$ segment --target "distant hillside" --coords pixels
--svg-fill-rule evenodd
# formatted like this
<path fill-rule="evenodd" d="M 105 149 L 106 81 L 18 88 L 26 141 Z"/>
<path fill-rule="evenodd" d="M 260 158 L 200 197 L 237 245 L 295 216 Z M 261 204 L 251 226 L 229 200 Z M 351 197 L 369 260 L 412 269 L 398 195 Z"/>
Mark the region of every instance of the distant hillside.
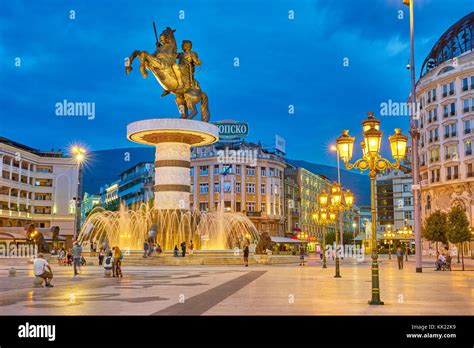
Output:
<path fill-rule="evenodd" d="M 119 174 L 129 168 L 141 162 L 150 162 L 154 161 L 154 149 L 151 147 L 138 147 L 133 148 L 128 148 L 105 150 L 92 152 L 84 172 L 84 192 L 93 193 L 99 193 L 100 187 L 110 183 L 117 179 Z M 369 178 L 365 175 L 360 175 L 356 171 L 352 172 L 341 170 L 341 178 L 344 186 L 351 189 L 355 194 L 358 205 L 370 205 L 370 187 Z M 302 167 L 317 174 L 323 175 L 332 180 L 337 180 L 337 168 L 335 167 L 307 162 L 302 160 L 295 160 L 287 159 L 288 163 L 298 167 Z"/>

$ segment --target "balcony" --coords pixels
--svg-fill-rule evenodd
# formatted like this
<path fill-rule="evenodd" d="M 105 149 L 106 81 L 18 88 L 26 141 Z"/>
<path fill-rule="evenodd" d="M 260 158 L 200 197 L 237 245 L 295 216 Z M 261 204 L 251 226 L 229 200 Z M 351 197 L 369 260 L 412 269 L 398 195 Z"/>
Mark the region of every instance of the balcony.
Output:
<path fill-rule="evenodd" d="M 468 85 L 466 84 L 467 85 L 463 85 L 462 90 L 463 91 L 467 91 L 468 89 Z"/>
<path fill-rule="evenodd" d="M 465 156 L 469 156 L 472 155 L 472 149 L 468 150 L 465 151 Z"/>
<path fill-rule="evenodd" d="M 445 112 L 443 114 L 444 118 L 447 118 L 449 115 L 449 113 Z"/>
<path fill-rule="evenodd" d="M 450 114 L 451 116 L 455 116 L 456 112 L 455 111 L 451 111 Z"/>
<path fill-rule="evenodd" d="M 433 96 L 432 101 L 435 102 L 436 100 L 436 96 Z"/>
<path fill-rule="evenodd" d="M 450 90 L 449 93 L 449 95 L 454 95 L 454 90 Z"/>
<path fill-rule="evenodd" d="M 464 130 L 464 134 L 470 134 L 471 133 L 471 129 L 469 128 Z"/>
<path fill-rule="evenodd" d="M 246 214 L 247 216 L 252 217 L 260 217 L 262 216 L 262 212 L 260 211 L 247 211 Z"/>
<path fill-rule="evenodd" d="M 466 176 L 468 177 L 466 178 L 474 177 L 474 172 L 467 172 Z"/>
<path fill-rule="evenodd" d="M 443 92 L 442 96 L 443 94 L 443 97 L 447 97 L 447 92 Z"/>

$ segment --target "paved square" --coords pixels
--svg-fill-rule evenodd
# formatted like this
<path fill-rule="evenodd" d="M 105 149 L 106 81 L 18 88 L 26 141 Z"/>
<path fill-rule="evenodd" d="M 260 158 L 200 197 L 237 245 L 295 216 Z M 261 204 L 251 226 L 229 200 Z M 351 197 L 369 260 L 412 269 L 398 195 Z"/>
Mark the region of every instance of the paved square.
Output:
<path fill-rule="evenodd" d="M 83 267 L 80 277 L 72 277 L 72 268 L 53 265 L 55 288 L 33 288 L 32 266 L 24 261 L 0 260 L 0 315 L 7 315 L 474 315 L 474 264 L 471 259 L 466 262 L 468 271 L 435 272 L 432 260 L 425 260 L 423 273 L 416 274 L 414 260 L 405 263 L 405 270 L 398 270 L 396 261 L 383 259 L 380 265 L 381 299 L 386 302 L 384 306 L 369 306 L 371 281 L 369 259 L 361 263 L 350 260 L 343 260 L 341 270 L 342 278 L 334 279 L 334 264 L 330 262 L 327 269 L 322 269 L 320 261 L 312 256 L 307 266 L 290 265 L 252 266 L 248 268 L 237 266 L 128 266 L 124 263 L 124 278 L 104 278 L 102 267 L 94 266 Z M 12 264 L 16 264 L 17 272 L 15 276 L 8 276 L 8 270 Z M 454 270 L 461 266 L 453 260 Z"/>

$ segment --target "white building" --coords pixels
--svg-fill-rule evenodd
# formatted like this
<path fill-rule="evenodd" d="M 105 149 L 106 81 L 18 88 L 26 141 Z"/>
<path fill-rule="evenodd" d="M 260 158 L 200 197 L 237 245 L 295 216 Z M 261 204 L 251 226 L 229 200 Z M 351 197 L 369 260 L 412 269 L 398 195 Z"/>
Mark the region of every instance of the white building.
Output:
<path fill-rule="evenodd" d="M 54 151 L 40 151 L 4 138 L 0 136 L 0 240 L 11 239 L 18 241 L 25 240 L 25 226 L 32 224 L 43 234 L 46 240 L 51 238 L 51 229 L 54 225 L 60 228 L 60 236 L 65 237 L 68 244 L 74 234 L 74 219 L 75 209 L 74 200 L 77 194 L 78 174 L 78 167 L 72 158 L 65 157 L 62 152 Z"/>
<path fill-rule="evenodd" d="M 460 20 L 448 29 L 435 44 L 422 66 L 421 76 L 416 87 L 416 93 L 420 109 L 420 119 L 418 124 L 421 137 L 418 144 L 421 182 L 422 205 L 421 214 L 423 220 L 436 210 L 448 211 L 453 205 L 460 205 L 465 209 L 472 226 L 474 226 L 474 167 L 474 154 L 472 148 L 472 143 L 474 139 L 474 43 L 473 39 L 474 25 L 474 11 Z"/>

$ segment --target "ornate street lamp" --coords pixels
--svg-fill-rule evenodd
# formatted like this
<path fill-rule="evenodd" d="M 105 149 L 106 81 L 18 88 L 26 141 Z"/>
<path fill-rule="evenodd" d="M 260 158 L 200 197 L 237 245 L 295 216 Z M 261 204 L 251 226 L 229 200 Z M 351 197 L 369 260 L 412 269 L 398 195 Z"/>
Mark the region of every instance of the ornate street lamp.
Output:
<path fill-rule="evenodd" d="M 339 213 L 343 211 L 351 208 L 354 203 L 354 195 L 350 190 L 344 191 L 339 183 L 335 181 L 330 188 L 330 194 L 327 194 L 325 190 L 317 197 L 321 207 L 318 215 L 320 219 L 320 223 L 324 228 L 323 237 L 324 251 L 325 249 L 325 241 L 326 225 L 339 220 Z M 335 242 L 336 246 L 335 255 L 335 277 L 340 279 L 340 266 L 338 249 L 339 245 L 338 225 L 336 222 L 335 227 Z M 324 254 L 323 267 L 324 269 L 326 262 Z"/>
<path fill-rule="evenodd" d="M 362 171 L 369 170 L 369 175 L 371 183 L 371 199 L 372 229 L 372 298 L 368 303 L 372 305 L 384 305 L 380 298 L 379 277 L 376 226 L 375 195 L 375 179 L 377 172 L 392 168 L 396 169 L 400 167 L 400 160 L 405 157 L 408 137 L 401 134 L 400 130 L 396 130 L 394 135 L 389 137 L 390 145 L 395 162 L 391 162 L 380 155 L 382 133 L 380 130 L 380 121 L 374 117 L 372 112 L 369 112 L 367 118 L 362 122 L 364 141 L 361 145 L 364 156 L 353 163 L 349 162 L 352 157 L 352 153 L 347 150 L 351 148 L 349 142 L 354 142 L 354 138 L 350 137 L 347 129 L 337 140 L 339 151 L 346 151 L 346 153 L 341 157 L 347 169 L 350 170 L 356 168 Z"/>
<path fill-rule="evenodd" d="M 383 234 L 385 240 L 388 241 L 389 251 L 389 260 L 391 260 L 391 244 L 393 243 L 393 239 L 394 239 L 396 235 L 390 230 Z M 390 229 L 390 225 L 386 226 Z"/>
<path fill-rule="evenodd" d="M 76 197 L 75 208 L 74 231 L 74 239 L 76 239 L 78 235 L 80 230 L 81 202 L 82 185 L 83 175 L 83 165 L 87 159 L 87 150 L 79 145 L 75 145 L 70 148 L 70 153 L 72 156 L 78 167 L 78 179 Z"/>
<path fill-rule="evenodd" d="M 326 261 L 327 263 L 326 254 L 326 226 L 331 223 L 334 223 L 336 215 L 334 214 L 328 214 L 327 207 L 326 208 L 325 206 L 320 208 L 318 212 L 314 214 L 313 215 L 318 224 L 322 226 L 323 242 L 322 248 L 323 258 L 323 264 L 322 268 L 327 268 L 327 266 Z"/>

